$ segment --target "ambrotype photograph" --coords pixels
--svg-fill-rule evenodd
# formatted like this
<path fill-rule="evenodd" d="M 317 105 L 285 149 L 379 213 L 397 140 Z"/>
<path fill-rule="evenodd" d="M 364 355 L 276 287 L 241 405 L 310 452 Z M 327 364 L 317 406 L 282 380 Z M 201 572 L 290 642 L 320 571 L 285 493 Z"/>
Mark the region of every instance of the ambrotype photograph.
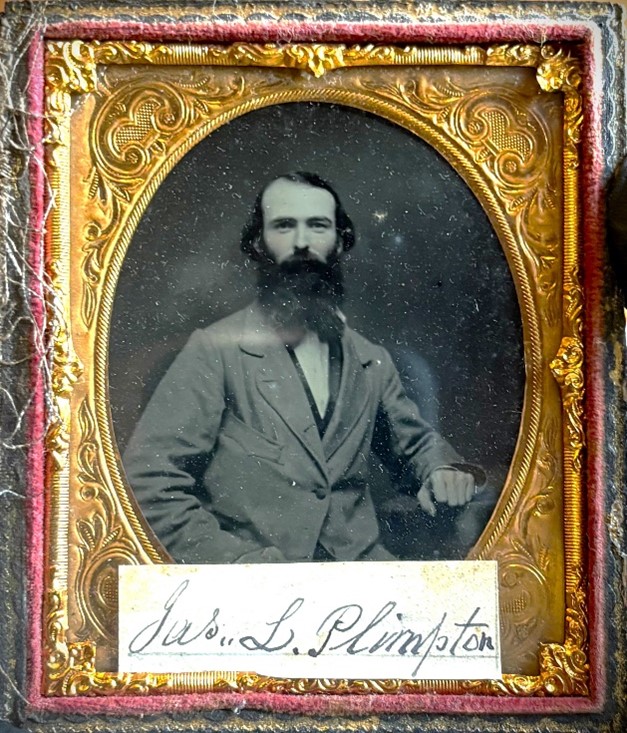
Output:
<path fill-rule="evenodd" d="M 481 203 L 455 169 L 426 141 L 386 119 L 341 105 L 304 102 L 271 106 L 237 117 L 202 140 L 175 166 L 158 189 L 135 230 L 120 273 L 111 318 L 109 353 L 109 389 L 112 423 L 126 478 L 145 520 L 173 561 L 184 563 L 463 559 L 484 530 L 506 479 L 520 427 L 525 379 L 521 317 L 513 279 L 502 247 Z"/>

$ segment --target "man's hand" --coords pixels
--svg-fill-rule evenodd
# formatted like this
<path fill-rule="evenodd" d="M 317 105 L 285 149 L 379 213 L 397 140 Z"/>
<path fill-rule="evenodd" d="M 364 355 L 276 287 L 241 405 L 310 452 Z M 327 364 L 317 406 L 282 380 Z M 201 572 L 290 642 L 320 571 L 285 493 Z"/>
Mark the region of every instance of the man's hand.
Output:
<path fill-rule="evenodd" d="M 463 506 L 471 500 L 475 493 L 475 480 L 472 474 L 448 467 L 435 469 L 417 494 L 417 498 L 423 511 L 433 517 L 437 514 L 436 504 L 446 504 L 452 507 Z"/>

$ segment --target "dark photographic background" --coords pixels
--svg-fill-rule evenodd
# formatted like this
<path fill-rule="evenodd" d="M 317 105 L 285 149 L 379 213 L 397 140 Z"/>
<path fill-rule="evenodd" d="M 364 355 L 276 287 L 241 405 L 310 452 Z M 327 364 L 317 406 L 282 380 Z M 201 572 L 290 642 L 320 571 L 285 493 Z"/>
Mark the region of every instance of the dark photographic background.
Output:
<path fill-rule="evenodd" d="M 502 249 L 479 201 L 446 160 L 420 138 L 381 118 L 336 105 L 300 103 L 269 107 L 237 118 L 202 141 L 174 168 L 154 196 L 133 237 L 121 274 L 112 315 L 109 360 L 110 401 L 117 444 L 122 452 L 138 418 L 164 372 L 194 329 L 204 327 L 246 305 L 254 297 L 255 269 L 239 251 L 239 235 L 259 189 L 276 175 L 293 170 L 314 171 L 334 185 L 355 225 L 357 244 L 344 263 L 346 290 L 345 313 L 352 328 L 390 350 L 407 389 L 424 414 L 467 460 L 484 466 L 489 478 L 481 511 L 463 513 L 441 511 L 436 525 L 411 512 L 411 500 L 397 500 L 387 478 L 377 480 L 382 525 L 392 551 L 407 557 L 454 555 L 453 549 L 425 550 L 425 534 L 438 538 L 446 519 L 467 544 L 485 522 L 511 463 L 520 421 L 524 383 L 521 322 L 512 279 Z"/>

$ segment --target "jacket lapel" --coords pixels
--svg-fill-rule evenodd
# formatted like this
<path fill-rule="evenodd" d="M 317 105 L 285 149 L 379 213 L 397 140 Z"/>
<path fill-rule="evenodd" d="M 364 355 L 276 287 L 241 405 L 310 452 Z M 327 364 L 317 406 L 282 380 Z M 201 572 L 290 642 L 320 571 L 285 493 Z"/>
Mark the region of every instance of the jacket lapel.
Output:
<path fill-rule="evenodd" d="M 343 352 L 343 362 L 341 382 L 335 408 L 323 439 L 324 452 L 327 460 L 340 448 L 345 441 L 351 437 L 352 432 L 366 409 L 370 400 L 369 383 L 364 373 L 364 368 L 372 361 L 372 355 L 365 349 L 359 348 L 351 331 L 347 328 L 342 342 Z"/>
<path fill-rule="evenodd" d="M 253 303 L 247 312 L 244 329 L 240 341 L 240 347 L 244 352 L 260 358 L 256 373 L 250 377 L 255 379 L 258 392 L 278 415 L 319 466 L 324 476 L 328 477 L 327 467 L 319 434 L 302 384 L 287 350 L 274 331 L 265 324 L 258 306 Z"/>

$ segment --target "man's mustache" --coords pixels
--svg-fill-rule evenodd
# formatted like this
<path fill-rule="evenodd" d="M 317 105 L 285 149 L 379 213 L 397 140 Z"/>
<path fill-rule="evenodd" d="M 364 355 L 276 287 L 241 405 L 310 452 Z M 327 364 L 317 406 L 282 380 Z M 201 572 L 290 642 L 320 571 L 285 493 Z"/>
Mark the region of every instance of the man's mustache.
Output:
<path fill-rule="evenodd" d="M 277 266 L 278 270 L 287 275 L 325 275 L 336 266 L 336 262 L 323 261 L 307 253 L 303 254 L 297 253 L 292 255 Z"/>
<path fill-rule="evenodd" d="M 313 296 L 315 297 L 324 296 L 325 293 L 334 298 L 341 297 L 343 292 L 341 264 L 339 256 L 333 252 L 326 261 L 321 261 L 318 257 L 307 252 L 298 251 L 294 253 L 280 263 L 270 262 L 260 264 L 258 271 L 258 285 L 260 292 L 266 297 L 271 297 L 272 292 L 278 296 L 282 293 L 281 297 L 287 293 L 305 297 Z"/>

